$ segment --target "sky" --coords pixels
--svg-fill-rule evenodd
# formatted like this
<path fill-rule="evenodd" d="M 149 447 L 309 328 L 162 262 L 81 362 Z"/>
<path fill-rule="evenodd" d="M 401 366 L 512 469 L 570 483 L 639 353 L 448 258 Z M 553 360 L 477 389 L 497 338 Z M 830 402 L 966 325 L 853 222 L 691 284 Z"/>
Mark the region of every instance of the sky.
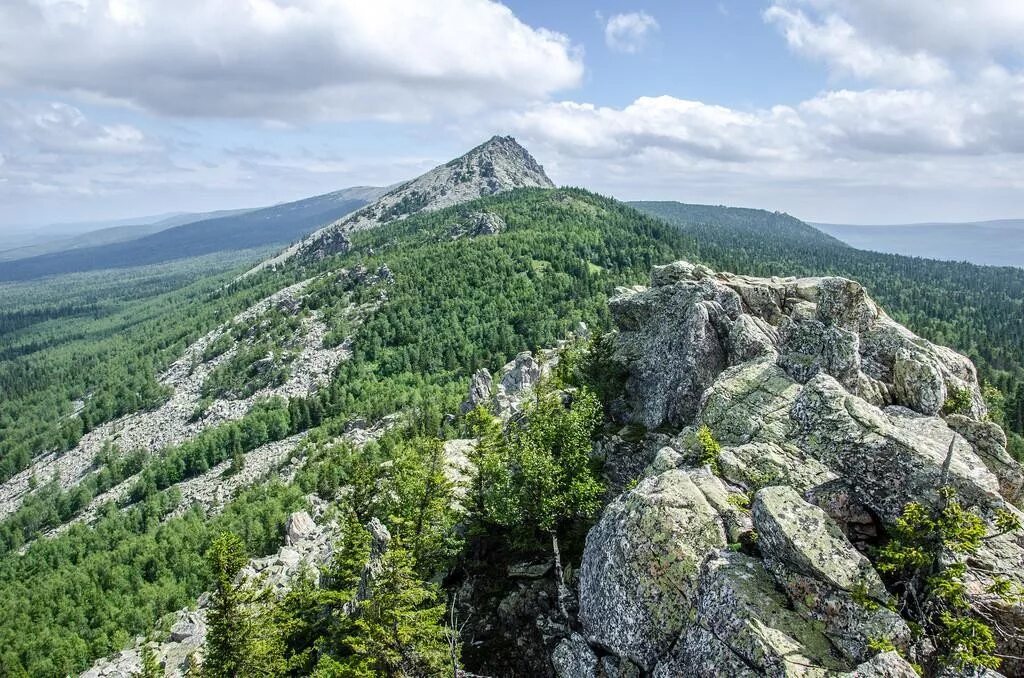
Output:
<path fill-rule="evenodd" d="M 960 221 L 1024 216 L 1024 2 L 1001 0 L 682 0 L 621 1 L 531 0 L 164 0 L 1 0 L 0 5 L 0 229 L 76 221 L 275 204 L 355 185 L 384 185 L 411 178 L 496 134 L 512 134 L 530 150 L 557 184 L 580 186 L 622 199 L 661 199 L 779 209 L 811 221 L 858 223 Z"/>

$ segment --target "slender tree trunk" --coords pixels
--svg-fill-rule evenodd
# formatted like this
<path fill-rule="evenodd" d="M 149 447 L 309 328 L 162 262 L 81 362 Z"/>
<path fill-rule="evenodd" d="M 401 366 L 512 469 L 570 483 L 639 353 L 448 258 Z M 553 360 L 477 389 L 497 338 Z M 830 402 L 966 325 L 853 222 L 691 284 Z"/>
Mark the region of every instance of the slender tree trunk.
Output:
<path fill-rule="evenodd" d="M 550 532 L 554 557 L 554 572 L 559 610 L 566 623 L 569 624 L 569 617 L 565 603 L 568 591 L 563 578 L 563 571 L 558 539 L 556 530 L 551 530 Z"/>

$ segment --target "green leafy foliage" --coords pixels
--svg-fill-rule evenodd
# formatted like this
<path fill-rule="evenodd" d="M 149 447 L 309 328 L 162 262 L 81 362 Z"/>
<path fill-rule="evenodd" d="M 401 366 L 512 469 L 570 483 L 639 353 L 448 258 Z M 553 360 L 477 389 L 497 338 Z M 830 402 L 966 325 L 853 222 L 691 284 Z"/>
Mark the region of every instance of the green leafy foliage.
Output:
<path fill-rule="evenodd" d="M 702 424 L 698 429 L 696 434 L 698 442 L 701 447 L 700 463 L 709 466 L 716 475 L 720 473 L 718 461 L 722 448 L 720 443 L 716 440 L 711 430 L 706 424 Z"/>
<path fill-rule="evenodd" d="M 973 404 L 970 391 L 968 389 L 959 387 L 952 387 L 949 392 L 943 406 L 943 411 L 950 414 L 970 414 Z"/>
<path fill-rule="evenodd" d="M 995 653 L 996 639 L 993 627 L 972 610 L 967 593 L 965 558 L 975 554 L 989 534 L 985 523 L 980 516 L 962 505 L 951 488 L 945 486 L 939 491 L 943 501 L 938 509 L 931 509 L 919 503 L 909 503 L 893 526 L 890 541 L 878 552 L 876 566 L 878 571 L 889 576 L 900 595 L 902 612 L 927 631 L 938 647 L 942 664 L 958 670 L 997 669 L 1001 660 Z M 1013 513 L 1004 510 L 995 520 L 999 532 L 1018 530 L 1020 525 Z M 1009 598 L 1016 593 L 1009 583 L 996 581 L 993 591 Z"/>
<path fill-rule="evenodd" d="M 270 484 L 241 493 L 220 515 L 208 521 L 198 510 L 170 520 L 161 520 L 177 503 L 172 493 L 156 494 L 128 511 L 110 509 L 94 526 L 76 525 L 57 538 L 36 541 L 22 556 L 11 554 L 0 560 L 0 676 L 60 676 L 82 672 L 94 659 L 121 649 L 137 634 L 148 632 L 163 615 L 189 605 L 214 581 L 204 556 L 215 536 L 226 530 L 243 537 L 248 553 L 265 554 L 278 547 L 287 515 L 304 505 L 301 489 Z"/>
<path fill-rule="evenodd" d="M 591 517 L 598 508 L 603 487 L 596 475 L 591 458 L 592 436 L 600 420 L 600 404 L 594 395 L 584 390 L 573 393 L 568 408 L 558 393 L 541 393 L 525 412 L 526 425 L 512 427 L 505 440 L 480 456 L 480 471 L 486 519 L 503 526 L 531 526 L 543 532 L 555 532 L 569 520 Z"/>

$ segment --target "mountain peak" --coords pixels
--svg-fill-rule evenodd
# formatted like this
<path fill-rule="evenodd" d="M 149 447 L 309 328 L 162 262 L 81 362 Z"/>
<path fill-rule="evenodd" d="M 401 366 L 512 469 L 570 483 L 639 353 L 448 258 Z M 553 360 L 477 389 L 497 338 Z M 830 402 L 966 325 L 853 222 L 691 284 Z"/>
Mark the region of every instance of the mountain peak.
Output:
<path fill-rule="evenodd" d="M 554 188 L 554 184 L 531 154 L 512 137 L 496 135 L 463 155 L 435 168 L 415 179 L 398 185 L 385 193 L 374 202 L 310 235 L 306 239 L 258 267 L 278 264 L 296 255 L 304 259 L 316 259 L 335 254 L 345 241 L 342 234 L 372 228 L 419 213 L 438 210 L 478 198 L 522 187 Z"/>

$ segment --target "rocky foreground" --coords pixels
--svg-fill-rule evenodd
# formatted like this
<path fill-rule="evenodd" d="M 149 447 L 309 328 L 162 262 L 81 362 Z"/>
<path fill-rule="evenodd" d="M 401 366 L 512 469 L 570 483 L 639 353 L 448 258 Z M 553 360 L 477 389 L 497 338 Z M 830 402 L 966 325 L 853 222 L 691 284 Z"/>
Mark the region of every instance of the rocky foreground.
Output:
<path fill-rule="evenodd" d="M 654 270 L 651 286 L 622 290 L 611 302 L 616 356 L 628 373 L 625 397 L 618 403 L 622 420 L 645 427 L 644 445 L 631 445 L 616 437 L 604 444 L 611 458 L 645 449 L 649 464 L 638 483 L 612 501 L 589 533 L 578 577 L 579 621 L 577 630 L 558 644 L 551 659 L 559 676 L 648 675 L 659 676 L 916 676 L 912 661 L 928 667 L 936 648 L 915 635 L 902 616 L 889 607 L 892 598 L 868 556 L 911 501 L 936 509 L 945 499 L 940 486 L 953 487 L 959 500 L 979 513 L 994 536 L 996 515 L 1016 514 L 1024 473 L 1006 452 L 1003 432 L 988 419 L 973 364 L 967 358 L 921 339 L 889 318 L 856 282 L 840 278 L 768 279 L 733 276 L 679 261 Z M 1019 631 L 1024 625 L 1021 607 L 987 592 L 997 578 L 1024 585 L 1024 554 L 1019 537 L 1009 533 L 987 538 L 966 564 L 964 581 L 971 610 L 1008 633 L 996 635 L 1006 675 L 1021 675 Z"/>

